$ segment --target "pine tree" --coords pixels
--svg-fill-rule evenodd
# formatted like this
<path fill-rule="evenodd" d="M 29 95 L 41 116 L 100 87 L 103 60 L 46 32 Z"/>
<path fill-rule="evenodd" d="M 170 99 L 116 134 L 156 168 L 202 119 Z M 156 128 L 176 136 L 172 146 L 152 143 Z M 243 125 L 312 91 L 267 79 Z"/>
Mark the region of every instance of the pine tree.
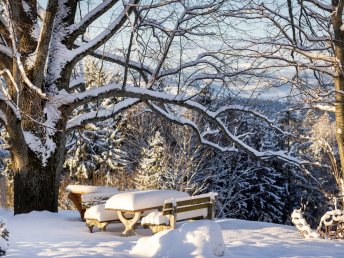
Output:
<path fill-rule="evenodd" d="M 214 176 L 210 178 L 211 181 L 209 187 L 212 191 L 218 192 L 218 217 L 231 217 L 243 219 L 256 220 L 281 223 L 283 222 L 283 218 L 285 203 L 284 197 L 286 194 L 286 190 L 284 186 L 284 178 L 281 172 L 275 170 L 271 164 L 265 164 L 257 160 L 252 159 L 243 153 L 237 153 L 229 155 L 215 152 L 212 158 L 213 163 L 211 168 Z"/>
<path fill-rule="evenodd" d="M 71 144 L 68 150 L 65 165 L 69 172 L 71 177 L 83 182 L 91 181 L 92 184 L 97 184 L 112 185 L 122 189 L 127 189 L 126 175 L 128 163 L 126 151 L 122 149 L 122 145 L 123 139 L 121 135 L 121 129 L 120 118 L 116 120 L 112 119 L 107 121 L 90 124 L 81 132 L 76 133 L 81 135 L 76 137 L 79 139 L 73 144 Z M 73 143 L 73 137 L 71 137 L 69 142 Z"/>
<path fill-rule="evenodd" d="M 163 175 L 166 171 L 166 158 L 167 152 L 165 139 L 162 136 L 158 130 L 153 137 L 148 141 L 148 147 L 142 148 L 142 152 L 141 161 L 139 165 L 139 170 L 135 178 L 135 184 L 137 189 L 157 189 L 161 188 L 161 180 Z"/>
<path fill-rule="evenodd" d="M 111 185 L 118 187 L 120 189 L 128 189 L 127 176 L 127 166 L 129 162 L 127 160 L 128 155 L 122 147 L 123 138 L 121 134 L 123 119 L 121 114 L 105 121 L 90 123 L 85 126 L 83 131 L 73 131 L 69 136 L 67 144 L 67 153 L 64 166 L 68 171 L 71 178 L 81 182 L 94 184 Z M 80 65 L 75 68 L 76 77 L 84 76 L 87 88 L 90 88 L 112 82 L 116 78 L 111 75 L 110 71 L 105 69 L 103 63 L 93 58 L 86 58 L 84 66 Z M 112 104 L 117 103 L 120 99 L 112 98 L 106 100 L 100 101 L 86 105 L 76 110 L 74 114 L 78 115 L 92 111 L 109 108 Z"/>

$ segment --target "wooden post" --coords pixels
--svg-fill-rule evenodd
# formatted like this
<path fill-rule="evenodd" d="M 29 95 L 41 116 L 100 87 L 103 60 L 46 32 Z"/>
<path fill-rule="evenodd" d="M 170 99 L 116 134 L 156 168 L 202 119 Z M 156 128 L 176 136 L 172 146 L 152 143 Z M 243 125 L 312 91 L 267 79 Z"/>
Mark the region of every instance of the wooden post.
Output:
<path fill-rule="evenodd" d="M 207 219 L 213 220 L 215 216 L 215 210 L 216 200 L 215 196 L 213 199 L 211 196 L 209 204 L 208 213 Z"/>
<path fill-rule="evenodd" d="M 173 201 L 172 204 L 172 215 L 170 217 L 170 223 L 171 229 L 175 229 L 176 228 L 177 214 L 176 209 L 176 205 Z"/>

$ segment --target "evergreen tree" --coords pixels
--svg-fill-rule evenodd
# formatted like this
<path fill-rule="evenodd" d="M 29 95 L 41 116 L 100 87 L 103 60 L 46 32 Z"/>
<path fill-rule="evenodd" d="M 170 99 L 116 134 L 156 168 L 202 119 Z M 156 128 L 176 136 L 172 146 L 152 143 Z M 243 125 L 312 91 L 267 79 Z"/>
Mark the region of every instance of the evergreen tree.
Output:
<path fill-rule="evenodd" d="M 127 189 L 129 180 L 126 172 L 129 165 L 127 152 L 122 148 L 123 141 L 122 132 L 124 119 L 119 115 L 114 118 L 94 123 L 87 124 L 81 132 L 81 130 L 73 131 L 69 136 L 67 143 L 67 153 L 64 166 L 68 171 L 71 178 L 81 182 L 94 184 L 113 185 L 121 189 Z M 112 76 L 110 72 L 104 68 L 103 63 L 92 58 L 87 58 L 84 65 L 77 66 L 74 70 L 77 77 L 84 76 L 87 88 L 90 88 L 112 82 L 116 78 Z M 120 99 L 112 98 L 83 106 L 75 111 L 75 115 L 79 115 L 84 113 L 101 109 L 108 108 Z M 80 86 L 81 91 L 85 90 Z"/>
<path fill-rule="evenodd" d="M 214 153 L 213 158 L 214 162 L 211 168 L 214 176 L 211 178 L 210 189 L 219 193 L 218 200 L 218 217 L 231 217 L 245 219 L 282 223 L 285 205 L 284 197 L 286 194 L 286 190 L 284 186 L 284 178 L 282 173 L 272 168 L 271 164 L 265 164 L 247 157 L 244 153 L 236 153 L 231 155 L 220 153 Z"/>
<path fill-rule="evenodd" d="M 70 146 L 68 150 L 65 166 L 69 171 L 71 177 L 76 179 L 82 182 L 86 182 L 90 180 L 92 184 L 113 185 L 121 189 L 127 189 L 126 174 L 126 168 L 128 164 L 127 158 L 127 154 L 122 148 L 123 139 L 120 132 L 121 128 L 120 122 L 113 119 L 88 125 L 83 132 L 76 132 L 78 140 L 76 142 L 72 136 L 70 139 Z"/>
<path fill-rule="evenodd" d="M 166 170 L 166 156 L 168 152 L 166 148 L 166 141 L 161 135 L 158 130 L 150 140 L 147 147 L 143 148 L 142 149 L 141 161 L 139 165 L 139 170 L 136 175 L 135 180 L 135 184 L 137 189 L 157 189 L 161 188 L 161 179 Z"/>

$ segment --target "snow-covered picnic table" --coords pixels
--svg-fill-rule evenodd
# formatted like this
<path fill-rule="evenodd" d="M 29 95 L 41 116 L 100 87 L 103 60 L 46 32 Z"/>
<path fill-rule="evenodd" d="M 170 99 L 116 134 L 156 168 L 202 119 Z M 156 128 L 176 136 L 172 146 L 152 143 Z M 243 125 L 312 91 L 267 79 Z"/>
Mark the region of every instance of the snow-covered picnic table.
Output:
<path fill-rule="evenodd" d="M 141 217 L 142 213 L 149 210 L 153 210 L 162 209 L 165 200 L 175 198 L 188 197 L 189 195 L 187 193 L 173 190 L 147 190 L 143 191 L 126 192 L 120 193 L 113 196 L 107 201 L 105 205 L 105 209 L 110 210 L 117 211 L 119 219 L 123 224 L 125 226 L 125 230 L 123 231 L 122 236 L 129 236 L 135 234 L 134 227 Z M 128 214 L 134 214 L 129 218 L 125 217 L 126 212 Z"/>
<path fill-rule="evenodd" d="M 119 192 L 117 188 L 113 187 L 102 186 L 80 185 L 69 185 L 65 188 L 68 193 L 68 197 L 73 203 L 75 207 L 76 207 L 80 214 L 81 219 L 84 220 L 84 214 L 86 210 L 86 209 L 83 204 L 83 202 L 84 202 L 88 203 L 97 199 L 106 199 L 106 200 L 112 196 L 113 195 L 118 193 Z"/>

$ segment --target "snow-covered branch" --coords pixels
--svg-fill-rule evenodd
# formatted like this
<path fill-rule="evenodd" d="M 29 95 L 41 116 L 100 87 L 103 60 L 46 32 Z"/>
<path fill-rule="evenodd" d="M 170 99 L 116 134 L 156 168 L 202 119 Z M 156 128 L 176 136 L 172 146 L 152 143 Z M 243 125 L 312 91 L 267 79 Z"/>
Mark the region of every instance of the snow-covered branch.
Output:
<path fill-rule="evenodd" d="M 6 46 L 0 44 L 0 51 L 1 53 L 6 55 L 7 57 L 12 58 L 13 56 L 13 54 L 12 49 Z"/>
<path fill-rule="evenodd" d="M 332 13 L 335 9 L 336 8 L 332 5 L 323 3 L 321 1 L 315 0 L 304 0 L 304 2 L 308 2 L 313 4 L 317 7 L 325 11 Z"/>
<path fill-rule="evenodd" d="M 191 128 L 196 134 L 200 143 L 210 146 L 223 152 L 230 152 L 237 151 L 237 148 L 233 146 L 226 146 L 224 147 L 219 144 L 213 142 L 206 139 L 204 136 L 208 135 L 207 134 L 201 133 L 197 125 L 192 121 L 183 117 L 179 116 L 178 117 L 154 104 L 153 102 L 147 101 L 146 104 L 155 112 L 165 119 L 181 126 L 187 126 Z M 219 130 L 216 130 L 217 133 L 219 133 Z"/>
<path fill-rule="evenodd" d="M 69 90 L 73 90 L 79 88 L 84 85 L 85 85 L 85 80 L 84 76 L 77 76 L 76 78 L 72 78 L 72 80 L 70 82 L 69 86 Z"/>
<path fill-rule="evenodd" d="M 120 1 L 118 0 L 105 0 L 95 8 L 92 10 L 77 23 L 72 25 L 68 28 L 71 32 L 68 37 L 74 42 L 78 36 L 84 34 L 86 30 L 94 21 L 105 13 L 117 3 Z"/>
<path fill-rule="evenodd" d="M 105 120 L 109 118 L 113 117 L 119 113 L 141 102 L 141 100 L 133 98 L 129 98 L 112 105 L 111 105 L 105 109 L 103 109 L 82 114 L 75 117 L 69 120 L 67 123 L 66 129 L 69 130 L 85 125 L 89 123 L 94 122 L 101 120 Z"/>
<path fill-rule="evenodd" d="M 28 77 L 23 64 L 21 61 L 21 58 L 19 54 L 17 54 L 16 57 L 17 64 L 21 75 L 24 81 L 27 86 L 28 87 L 39 96 L 44 99 L 46 98 L 46 94 L 42 92 L 42 90 L 33 84 L 29 78 Z"/>
<path fill-rule="evenodd" d="M 70 96 L 66 98 L 67 102 L 64 104 L 76 106 L 92 101 L 97 100 L 101 98 L 115 96 L 128 97 L 133 99 L 132 102 L 140 100 L 147 101 L 154 101 L 160 103 L 172 104 L 190 109 L 198 113 L 219 129 L 223 136 L 237 147 L 256 157 L 265 158 L 277 157 L 286 161 L 299 165 L 306 164 L 306 161 L 301 161 L 294 157 L 292 157 L 281 151 L 265 151 L 263 152 L 256 150 L 247 144 L 238 137 L 231 133 L 221 119 L 220 114 L 226 111 L 230 111 L 231 107 L 222 108 L 216 111 L 212 111 L 199 103 L 189 99 L 183 94 L 179 95 L 175 95 L 159 92 L 149 89 L 144 89 L 136 87 L 127 87 L 123 90 L 122 85 L 116 84 L 109 84 L 109 85 L 76 94 L 70 94 Z M 163 114 L 171 120 L 175 120 L 186 125 L 193 126 L 190 121 L 184 120 L 180 118 L 171 117 L 171 114 L 164 113 L 160 108 L 159 113 Z M 90 119 L 97 117 L 97 112 L 93 112 L 89 117 L 85 116 L 80 118 L 81 120 Z M 248 110 L 244 108 L 240 108 L 239 106 L 233 106 L 233 111 L 239 111 L 248 112 Z M 78 118 L 75 123 L 77 125 L 81 123 Z M 99 115 L 105 115 L 105 111 Z M 265 118 L 262 114 L 259 118 Z M 159 107 L 155 106 L 156 110 Z M 71 121 L 70 124 L 74 125 Z"/>
<path fill-rule="evenodd" d="M 87 55 L 91 53 L 97 49 L 105 43 L 119 30 L 120 30 L 136 7 L 137 3 L 141 0 L 130 0 L 124 3 L 124 8 L 114 21 L 112 21 L 106 29 L 94 38 L 87 42 L 87 43 L 80 46 L 72 51 L 71 50 L 72 57 L 73 55 L 73 60 L 78 61 Z"/>
<path fill-rule="evenodd" d="M 99 59 L 118 64 L 122 66 L 126 66 L 126 62 L 125 57 L 114 54 L 100 50 L 96 50 L 89 54 L 90 55 Z M 141 73 L 142 75 L 147 76 L 145 73 L 149 74 L 150 75 L 154 72 L 152 68 L 143 63 L 138 62 L 136 61 L 130 60 L 127 64 L 129 68 L 133 69 Z"/>
<path fill-rule="evenodd" d="M 253 156 L 259 158 L 263 159 L 274 158 L 278 158 L 293 164 L 298 165 L 302 165 L 310 163 L 304 160 L 300 160 L 295 157 L 290 156 L 286 153 L 282 151 L 260 151 L 256 150 L 244 142 L 234 135 L 228 130 L 226 126 L 220 119 L 215 117 L 198 104 L 189 106 L 191 105 L 186 104 L 184 106 L 196 111 L 202 115 L 217 127 L 223 135 L 228 140 L 235 145 L 235 147 L 231 146 L 225 147 L 221 146 L 218 144 L 208 140 L 204 138 L 200 132 L 198 127 L 195 123 L 190 120 L 183 117 L 177 117 L 174 115 L 151 103 L 148 105 L 155 111 L 170 121 L 183 126 L 189 126 L 196 132 L 199 139 L 201 143 L 211 146 L 219 150 L 224 152 L 229 151 L 235 151 L 236 147 L 241 149 Z"/>
<path fill-rule="evenodd" d="M 41 29 L 38 41 L 37 47 L 34 54 L 34 67 L 36 73 L 41 75 L 34 78 L 33 84 L 37 85 L 41 85 L 44 79 L 44 75 L 43 71 L 47 60 L 50 42 L 51 37 L 53 30 L 52 30 L 57 10 L 58 0 L 49 0 L 48 2 L 47 11 L 45 12 L 44 19 L 42 23 Z"/>

